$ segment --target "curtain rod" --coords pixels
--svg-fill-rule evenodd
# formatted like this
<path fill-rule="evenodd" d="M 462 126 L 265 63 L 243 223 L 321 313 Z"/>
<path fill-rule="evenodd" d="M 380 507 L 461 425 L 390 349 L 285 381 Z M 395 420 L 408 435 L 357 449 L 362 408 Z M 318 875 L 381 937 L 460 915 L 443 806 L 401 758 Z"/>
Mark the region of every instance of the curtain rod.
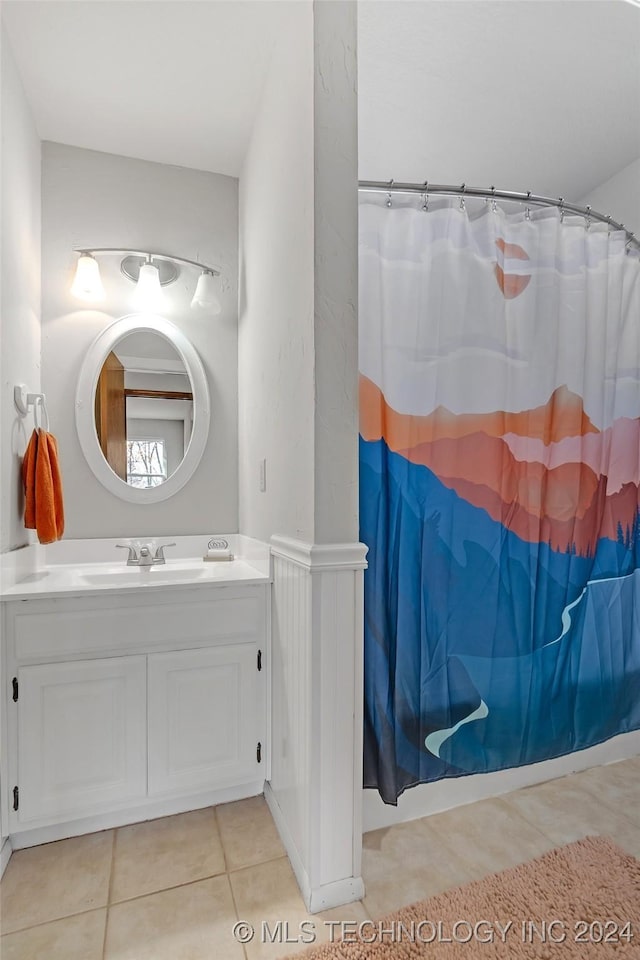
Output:
<path fill-rule="evenodd" d="M 603 222 L 615 230 L 625 232 L 628 244 L 632 244 L 640 250 L 640 240 L 621 223 L 614 221 L 611 217 L 592 210 L 590 206 L 584 207 L 565 202 L 564 198 L 553 198 L 535 195 L 530 192 L 523 193 L 495 189 L 495 187 L 485 188 L 471 188 L 463 184 L 459 186 L 453 185 L 432 184 L 427 181 L 421 184 L 390 181 L 365 181 L 359 181 L 359 190 L 367 192 L 386 192 L 411 193 L 468 197 L 511 201 L 539 206 L 551 206 L 558 207 L 560 211 L 577 214 L 584 217 L 588 222 L 592 220 Z"/>

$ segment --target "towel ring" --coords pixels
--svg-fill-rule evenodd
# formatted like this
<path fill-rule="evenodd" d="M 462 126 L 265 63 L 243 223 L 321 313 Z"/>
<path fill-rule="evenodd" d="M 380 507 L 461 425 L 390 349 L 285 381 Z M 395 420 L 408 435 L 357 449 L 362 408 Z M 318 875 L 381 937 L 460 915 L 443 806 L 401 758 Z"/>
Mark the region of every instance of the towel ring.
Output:
<path fill-rule="evenodd" d="M 46 425 L 46 431 L 49 432 L 49 418 L 46 403 L 46 399 L 43 393 L 29 393 L 25 384 L 16 384 L 14 387 L 14 402 L 16 409 L 21 417 L 26 417 L 31 407 L 33 408 L 34 423 L 35 429 L 40 429 L 41 425 L 39 424 L 36 409 L 39 403 L 44 414 Z"/>

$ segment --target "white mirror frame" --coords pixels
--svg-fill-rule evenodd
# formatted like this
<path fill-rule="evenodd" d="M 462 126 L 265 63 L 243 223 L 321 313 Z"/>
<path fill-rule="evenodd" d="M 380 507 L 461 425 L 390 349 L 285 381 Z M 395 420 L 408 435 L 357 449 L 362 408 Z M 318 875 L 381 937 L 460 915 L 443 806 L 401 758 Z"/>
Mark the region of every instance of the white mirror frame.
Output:
<path fill-rule="evenodd" d="M 182 488 L 191 477 L 199 464 L 208 438 L 210 419 L 210 401 L 206 373 L 197 352 L 187 338 L 174 324 L 159 316 L 129 315 L 115 321 L 103 330 L 90 346 L 81 368 L 76 395 L 76 426 L 81 447 L 88 464 L 95 476 L 104 487 L 119 498 L 136 504 L 161 502 L 172 496 Z M 191 437 L 183 460 L 171 476 L 159 486 L 145 489 L 130 486 L 115 473 L 106 461 L 99 443 L 95 423 L 95 392 L 102 367 L 108 355 L 123 337 L 134 332 L 154 332 L 170 342 L 181 358 L 192 384 L 193 396 L 193 427 Z"/>

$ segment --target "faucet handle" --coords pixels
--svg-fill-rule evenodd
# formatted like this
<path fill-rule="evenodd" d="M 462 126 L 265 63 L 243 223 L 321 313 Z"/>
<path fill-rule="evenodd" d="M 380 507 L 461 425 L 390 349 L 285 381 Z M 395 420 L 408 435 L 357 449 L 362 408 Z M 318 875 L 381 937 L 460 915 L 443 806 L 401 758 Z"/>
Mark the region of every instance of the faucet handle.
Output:
<path fill-rule="evenodd" d="M 135 547 L 129 544 L 115 544 L 116 548 L 128 549 L 129 553 L 127 560 L 127 564 L 133 564 L 138 562 L 138 556 Z"/>
<path fill-rule="evenodd" d="M 176 546 L 176 542 L 171 543 L 166 543 L 158 545 L 156 550 L 155 559 L 162 561 L 165 561 L 164 552 L 165 547 L 172 547 Z"/>

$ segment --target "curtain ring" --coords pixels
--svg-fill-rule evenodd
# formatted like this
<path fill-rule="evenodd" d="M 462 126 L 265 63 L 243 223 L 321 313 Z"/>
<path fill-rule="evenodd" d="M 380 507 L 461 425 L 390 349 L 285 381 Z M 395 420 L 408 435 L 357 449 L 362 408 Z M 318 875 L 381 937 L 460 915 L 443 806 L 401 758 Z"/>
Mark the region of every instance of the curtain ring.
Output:
<path fill-rule="evenodd" d="M 559 199 L 560 219 L 561 223 L 564 223 L 565 212 L 564 209 L 564 200 L 561 196 Z"/>
<path fill-rule="evenodd" d="M 490 189 L 491 189 L 492 197 L 492 210 L 494 213 L 497 212 L 497 205 L 495 195 L 495 186 L 492 185 Z"/>
<path fill-rule="evenodd" d="M 588 232 L 589 231 L 591 224 L 591 206 L 587 204 L 586 209 L 586 221 L 585 228 Z"/>
<path fill-rule="evenodd" d="M 462 212 L 466 209 L 465 204 L 465 196 L 464 196 L 466 188 L 466 184 L 464 182 L 461 186 L 461 191 L 462 191 L 460 199 L 459 208 Z"/>
<path fill-rule="evenodd" d="M 529 221 L 531 220 L 531 216 L 530 207 L 527 205 L 525 209 L 525 218 L 528 222 Z M 529 189 L 527 192 L 527 199 L 528 201 L 531 195 L 531 191 Z"/>
<path fill-rule="evenodd" d="M 392 205 L 392 201 L 391 190 L 387 193 L 387 198 L 386 205 L 389 209 Z M 393 187 L 394 180 L 390 178 L 389 183 L 389 188 Z"/>

